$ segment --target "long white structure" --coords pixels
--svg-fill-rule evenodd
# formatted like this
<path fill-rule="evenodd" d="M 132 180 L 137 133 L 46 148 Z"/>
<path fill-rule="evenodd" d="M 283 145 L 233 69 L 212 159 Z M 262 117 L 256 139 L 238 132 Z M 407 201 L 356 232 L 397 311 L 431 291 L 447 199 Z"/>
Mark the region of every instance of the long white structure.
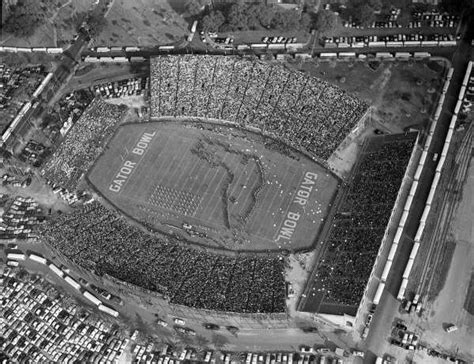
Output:
<path fill-rule="evenodd" d="M 373 300 L 373 304 L 378 305 L 383 292 L 385 287 L 385 283 L 384 282 L 380 282 L 378 286 Z"/>
<path fill-rule="evenodd" d="M 64 279 L 67 283 L 77 290 L 80 290 L 81 286 L 80 284 L 71 277 L 70 276 L 66 276 Z"/>
<path fill-rule="evenodd" d="M 41 264 L 45 265 L 47 264 L 47 260 L 44 258 L 36 254 L 30 254 L 29 257 L 29 259 Z"/>
<path fill-rule="evenodd" d="M 11 260 L 22 261 L 26 260 L 26 258 L 25 254 L 21 253 L 8 253 L 7 255 L 7 259 Z"/>
<path fill-rule="evenodd" d="M 99 310 L 108 314 L 114 317 L 118 317 L 119 313 L 115 310 L 114 309 L 104 305 L 103 304 L 99 304 L 98 309 L 99 307 Z"/>
<path fill-rule="evenodd" d="M 64 272 L 55 265 L 53 263 L 49 263 L 51 264 L 48 264 L 49 269 L 54 273 L 60 277 L 64 277 Z"/>
<path fill-rule="evenodd" d="M 84 291 L 83 294 L 83 296 L 94 304 L 94 305 L 99 306 L 102 302 L 89 292 L 88 291 Z"/>

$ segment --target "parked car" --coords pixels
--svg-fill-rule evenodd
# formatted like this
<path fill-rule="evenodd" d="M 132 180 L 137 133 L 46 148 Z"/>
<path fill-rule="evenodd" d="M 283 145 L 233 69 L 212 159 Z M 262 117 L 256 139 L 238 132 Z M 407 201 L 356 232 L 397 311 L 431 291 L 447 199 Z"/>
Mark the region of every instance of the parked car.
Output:
<path fill-rule="evenodd" d="M 173 321 L 175 323 L 179 325 L 185 325 L 185 321 L 182 319 L 178 318 L 174 318 Z"/>
<path fill-rule="evenodd" d="M 168 325 L 169 324 L 165 321 L 160 319 L 158 319 L 157 318 L 156 323 L 159 325 L 163 327 L 167 327 Z"/>
<path fill-rule="evenodd" d="M 299 350 L 300 351 L 303 353 L 315 353 L 315 351 L 312 347 L 305 345 L 300 345 Z"/>
<path fill-rule="evenodd" d="M 210 323 L 204 323 L 203 325 L 206 329 L 211 330 L 219 330 L 220 327 L 218 325 Z"/>
<path fill-rule="evenodd" d="M 452 324 L 450 325 L 447 327 L 446 327 L 445 331 L 448 333 L 450 333 L 458 330 L 458 327 L 456 325 Z"/>
<path fill-rule="evenodd" d="M 358 356 L 359 357 L 364 358 L 365 354 L 363 351 L 357 350 L 353 350 L 352 353 L 354 356 Z"/>

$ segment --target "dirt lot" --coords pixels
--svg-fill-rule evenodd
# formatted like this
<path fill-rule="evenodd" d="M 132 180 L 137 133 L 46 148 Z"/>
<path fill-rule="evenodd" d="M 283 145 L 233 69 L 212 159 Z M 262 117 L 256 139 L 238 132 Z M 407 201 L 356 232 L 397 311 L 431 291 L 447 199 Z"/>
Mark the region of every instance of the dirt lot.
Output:
<path fill-rule="evenodd" d="M 96 40 L 94 45 L 114 46 L 112 45 L 147 46 L 151 46 L 172 43 L 184 38 L 188 32 L 188 25 L 183 18 L 174 11 L 166 0 L 137 0 L 133 1 L 125 0 L 114 0 L 113 5 L 107 13 L 106 17 L 108 24 Z"/>
<path fill-rule="evenodd" d="M 436 62 L 383 62 L 351 61 L 320 61 L 316 60 L 303 63 L 294 63 L 290 65 L 309 73 L 314 76 L 328 81 L 365 100 L 372 106 L 373 110 L 370 116 L 375 127 L 389 132 L 400 132 L 407 126 L 426 123 L 433 105 L 437 98 L 442 84 L 440 80 L 443 72 L 443 65 Z"/>

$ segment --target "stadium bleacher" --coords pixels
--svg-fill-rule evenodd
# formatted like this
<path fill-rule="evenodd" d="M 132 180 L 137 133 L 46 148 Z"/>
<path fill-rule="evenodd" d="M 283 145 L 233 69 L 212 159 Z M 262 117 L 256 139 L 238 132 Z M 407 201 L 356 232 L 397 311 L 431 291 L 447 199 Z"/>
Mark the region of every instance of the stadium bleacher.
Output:
<path fill-rule="evenodd" d="M 76 209 L 72 214 L 59 215 L 41 226 L 40 236 L 50 245 L 81 266 L 100 275 L 107 274 L 121 280 L 143 288 L 161 293 L 173 303 L 203 309 L 243 313 L 270 313 L 285 312 L 285 285 L 283 273 L 283 262 L 276 256 L 263 257 L 251 256 L 229 256 L 210 253 L 180 245 L 170 237 L 156 238 L 131 225 L 122 217 L 104 207 L 97 201 Z"/>
<path fill-rule="evenodd" d="M 315 269 L 315 280 L 310 282 L 313 288 L 314 297 L 310 297 L 303 306 L 303 311 L 312 311 L 325 306 L 329 313 L 333 309 L 340 310 L 342 306 L 358 307 L 368 281 L 373 266 L 400 187 L 411 155 L 417 134 L 413 133 L 406 135 L 396 135 L 388 137 L 378 137 L 369 142 L 347 190 L 346 194 L 332 222 L 332 227 L 326 240 L 328 248 L 326 252 Z"/>
<path fill-rule="evenodd" d="M 264 63 L 259 60 L 227 56 L 211 56 L 178 55 L 154 57 L 151 61 L 151 117 L 170 116 L 185 116 L 220 119 L 237 123 L 242 126 L 255 127 L 297 148 L 305 150 L 318 158 L 325 160 L 334 152 L 347 135 L 355 126 L 367 108 L 366 104 L 337 87 L 319 79 L 307 76 L 300 72 L 291 71 L 279 64 Z"/>

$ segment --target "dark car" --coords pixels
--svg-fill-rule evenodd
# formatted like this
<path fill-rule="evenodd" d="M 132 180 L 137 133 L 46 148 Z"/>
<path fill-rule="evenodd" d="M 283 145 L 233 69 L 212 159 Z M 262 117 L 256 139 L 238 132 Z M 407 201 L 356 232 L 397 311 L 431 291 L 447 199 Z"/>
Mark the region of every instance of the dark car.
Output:
<path fill-rule="evenodd" d="M 308 333 L 317 333 L 318 331 L 319 330 L 315 327 L 305 327 L 301 329 L 303 332 Z"/>
<path fill-rule="evenodd" d="M 234 326 L 226 326 L 226 329 L 233 334 L 236 334 L 239 330 L 240 329 Z"/>
<path fill-rule="evenodd" d="M 393 345 L 401 347 L 403 346 L 402 342 L 396 339 L 392 338 L 390 341 L 390 344 Z"/>
<path fill-rule="evenodd" d="M 203 325 L 206 329 L 211 330 L 218 330 L 221 328 L 218 325 L 210 323 L 204 323 Z"/>

